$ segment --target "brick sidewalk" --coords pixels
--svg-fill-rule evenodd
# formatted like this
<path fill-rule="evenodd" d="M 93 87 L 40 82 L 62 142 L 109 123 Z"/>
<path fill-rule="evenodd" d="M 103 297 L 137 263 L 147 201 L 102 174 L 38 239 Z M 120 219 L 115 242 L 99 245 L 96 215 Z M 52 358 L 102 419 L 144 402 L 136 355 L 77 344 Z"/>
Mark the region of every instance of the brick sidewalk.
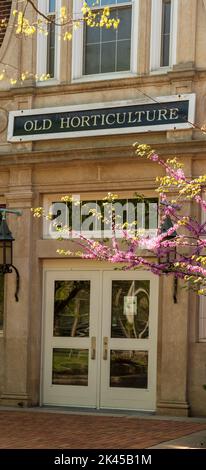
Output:
<path fill-rule="evenodd" d="M 130 449 L 147 448 L 162 442 L 180 437 L 206 429 L 206 423 L 202 424 L 191 422 L 165 420 L 145 419 L 128 416 L 123 417 L 53 413 L 46 412 L 14 411 L 0 411 L 0 448 L 9 449 L 9 448 L 18 449 L 50 449 L 54 448 L 59 449 L 102 449 L 106 448 L 123 449 Z"/>

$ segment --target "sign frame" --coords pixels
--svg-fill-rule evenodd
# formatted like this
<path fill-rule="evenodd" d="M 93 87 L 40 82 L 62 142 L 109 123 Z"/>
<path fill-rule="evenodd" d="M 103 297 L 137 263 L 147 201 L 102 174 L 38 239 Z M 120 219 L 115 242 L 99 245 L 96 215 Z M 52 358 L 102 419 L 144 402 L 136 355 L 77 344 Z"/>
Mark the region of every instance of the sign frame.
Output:
<path fill-rule="evenodd" d="M 25 142 L 45 140 L 87 137 L 124 134 L 132 134 L 154 132 L 191 129 L 193 127 L 195 120 L 195 112 L 196 96 L 195 92 L 190 94 L 186 94 L 165 96 L 155 97 L 150 99 L 138 100 L 128 100 L 112 102 L 96 103 L 58 107 L 54 107 L 33 109 L 27 109 L 9 112 L 8 139 L 9 142 Z M 154 103 L 154 106 L 158 104 L 164 104 L 175 102 L 181 102 L 184 101 L 188 101 L 188 118 L 186 122 L 176 123 L 155 124 L 153 125 L 129 127 L 98 129 L 65 132 L 37 134 L 19 135 L 21 136 L 14 135 L 14 130 L 15 118 L 19 116 L 24 117 L 35 117 L 37 115 L 45 116 L 44 115 L 59 113 L 68 113 L 94 110 L 95 111 L 113 108 L 118 112 L 118 108 L 133 106 L 150 105 Z"/>

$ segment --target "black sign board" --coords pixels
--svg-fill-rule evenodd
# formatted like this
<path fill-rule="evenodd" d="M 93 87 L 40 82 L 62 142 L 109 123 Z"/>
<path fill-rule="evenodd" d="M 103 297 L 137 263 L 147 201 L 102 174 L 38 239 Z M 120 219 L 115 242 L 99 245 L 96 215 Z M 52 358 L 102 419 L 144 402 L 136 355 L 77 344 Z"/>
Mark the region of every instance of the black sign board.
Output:
<path fill-rule="evenodd" d="M 185 95 L 185 99 L 178 99 L 169 101 L 155 102 L 144 104 L 129 102 L 123 102 L 109 106 L 101 105 L 76 106 L 59 108 L 51 108 L 27 111 L 29 110 L 10 112 L 9 132 L 8 141 L 14 141 L 35 140 L 57 138 L 109 134 L 131 133 L 142 132 L 153 130 L 158 131 L 170 129 L 182 129 L 191 127 L 193 116 L 191 116 L 191 98 L 194 105 L 194 95 Z"/>

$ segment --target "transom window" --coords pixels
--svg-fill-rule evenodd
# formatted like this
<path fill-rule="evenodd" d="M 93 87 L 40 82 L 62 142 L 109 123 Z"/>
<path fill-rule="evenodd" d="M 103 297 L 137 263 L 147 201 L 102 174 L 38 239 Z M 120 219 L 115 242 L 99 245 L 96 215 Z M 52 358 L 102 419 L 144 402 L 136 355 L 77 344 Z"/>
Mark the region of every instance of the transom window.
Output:
<path fill-rule="evenodd" d="M 158 220 L 158 199 L 154 198 L 145 198 L 144 200 L 136 198 L 126 199 L 118 199 L 111 203 L 100 200 L 80 200 L 78 197 L 71 202 L 53 201 L 44 209 L 52 216 L 48 220 L 44 218 L 44 238 L 70 238 L 68 231 L 63 229 L 66 227 L 72 228 L 74 238 L 78 238 L 75 234 L 79 232 L 90 238 L 104 238 L 111 235 L 111 231 L 112 217 L 115 216 L 116 228 L 116 234 L 118 238 L 122 238 L 122 225 L 126 224 L 129 229 L 133 231 L 137 229 L 152 237 L 157 234 Z"/>
<path fill-rule="evenodd" d="M 132 4 L 130 0 L 125 1 L 119 0 L 100 0 L 97 7 L 110 6 L 110 14 L 112 18 L 118 18 L 120 22 L 117 30 L 112 27 L 110 29 L 102 28 L 91 28 L 85 24 L 84 31 L 84 56 L 83 73 L 84 75 L 93 74 L 126 71 L 130 71 L 131 41 Z M 88 3 L 94 11 L 99 9 L 93 7 L 94 3 L 93 1 L 89 1 Z"/>

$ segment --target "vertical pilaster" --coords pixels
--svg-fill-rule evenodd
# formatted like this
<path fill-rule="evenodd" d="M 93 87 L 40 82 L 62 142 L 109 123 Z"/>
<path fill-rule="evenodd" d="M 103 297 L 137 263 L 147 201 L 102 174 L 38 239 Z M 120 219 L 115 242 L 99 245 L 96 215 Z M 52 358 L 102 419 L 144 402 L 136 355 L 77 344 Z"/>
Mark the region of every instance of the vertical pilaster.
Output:
<path fill-rule="evenodd" d="M 188 355 L 188 322 L 189 296 L 188 292 L 180 288 L 180 281 L 177 282 L 179 286 L 177 296 L 177 305 L 173 301 L 173 296 L 174 282 L 173 278 L 164 277 L 162 280 L 162 300 L 161 325 L 159 342 L 160 346 L 159 351 L 159 358 L 158 362 L 159 366 L 158 377 L 159 385 L 157 411 L 162 414 L 187 416 L 189 412 L 189 405 L 187 401 L 187 377 Z"/>
<path fill-rule="evenodd" d="M 197 8 L 197 0 L 179 0 L 178 11 L 178 24 L 177 47 L 177 68 L 184 64 L 189 68 L 193 67 L 196 61 L 195 51 L 196 47 Z"/>
<path fill-rule="evenodd" d="M 32 201 L 31 178 L 31 168 L 17 168 L 13 167 L 10 172 L 10 190 L 6 195 L 6 200 L 7 208 L 22 209 L 22 216 L 17 218 L 14 214 L 8 217 L 9 227 L 15 239 L 13 263 L 18 270 L 20 275 L 20 283 L 19 302 L 16 302 L 14 298 L 16 278 L 14 272 L 6 275 L 6 304 L 5 327 L 5 359 L 4 386 L 3 393 L 0 403 L 23 406 L 30 403 L 30 398 L 28 394 L 28 375 L 29 365 L 28 360 L 29 356 L 28 352 L 30 332 L 30 311 L 31 307 L 30 303 L 31 279 L 31 255 L 32 233 L 32 216 L 31 211 Z"/>

